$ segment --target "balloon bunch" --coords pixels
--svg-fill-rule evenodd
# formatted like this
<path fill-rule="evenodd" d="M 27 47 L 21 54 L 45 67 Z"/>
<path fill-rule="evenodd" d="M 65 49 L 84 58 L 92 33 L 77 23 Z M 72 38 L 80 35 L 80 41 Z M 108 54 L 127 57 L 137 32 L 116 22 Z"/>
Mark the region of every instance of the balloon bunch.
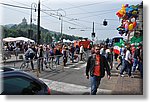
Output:
<path fill-rule="evenodd" d="M 126 33 L 126 35 L 131 32 L 136 28 L 137 24 L 136 19 L 138 16 L 138 5 L 134 6 L 134 5 L 129 6 L 129 4 L 125 4 L 127 5 L 122 5 L 121 11 L 120 9 L 116 14 L 121 20 L 122 18 L 122 22 L 121 26 L 120 26 L 116 29 L 118 30 L 120 35 L 124 35 L 122 34 Z"/>

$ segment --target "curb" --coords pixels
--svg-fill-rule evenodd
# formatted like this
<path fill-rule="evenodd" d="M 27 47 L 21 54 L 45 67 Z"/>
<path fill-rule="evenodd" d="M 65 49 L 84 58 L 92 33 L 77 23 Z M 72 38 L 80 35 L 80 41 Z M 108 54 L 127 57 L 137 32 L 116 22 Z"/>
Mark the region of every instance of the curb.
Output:
<path fill-rule="evenodd" d="M 17 60 L 13 61 L 3 61 L 0 63 L 5 64 L 18 62 L 22 62 L 24 60 Z"/>

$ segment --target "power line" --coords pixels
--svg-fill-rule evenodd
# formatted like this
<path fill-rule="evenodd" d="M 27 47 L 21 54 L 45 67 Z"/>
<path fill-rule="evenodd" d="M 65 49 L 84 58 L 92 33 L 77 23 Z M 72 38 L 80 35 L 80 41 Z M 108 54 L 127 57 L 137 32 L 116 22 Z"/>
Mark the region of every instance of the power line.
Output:
<path fill-rule="evenodd" d="M 81 8 L 76 8 L 85 12 L 87 12 L 85 9 Z M 73 6 L 74 7 L 74 5 L 72 5 L 72 4 L 65 1 L 62 1 L 67 3 L 68 3 L 68 4 Z"/>
<path fill-rule="evenodd" d="M 75 22 L 78 21 L 78 18 L 77 20 L 73 20 L 73 22 L 78 23 L 80 22 Z M 80 24 L 86 27 L 87 29 L 88 27 L 87 26 L 80 23 Z M 71 20 L 73 18 L 65 17 L 66 18 Z"/>
<path fill-rule="evenodd" d="M 78 18 L 79 19 L 83 19 L 92 17 L 97 16 L 101 15 L 99 16 L 110 13 L 115 13 L 112 11 L 114 10 L 103 13 L 98 14 L 90 16 L 86 16 Z"/>
<path fill-rule="evenodd" d="M 59 10 L 54 10 L 47 6 L 43 4 L 41 5 L 45 7 L 49 9 L 48 10 L 44 9 L 41 10 L 45 11 L 54 11 L 55 12 Z"/>
<path fill-rule="evenodd" d="M 6 8 L 10 10 L 19 12 L 25 14 L 29 15 L 31 14 L 21 11 L 14 9 L 16 10 L 11 9 L 8 7 L 3 7 Z"/>
<path fill-rule="evenodd" d="M 91 28 L 84 25 L 81 26 L 81 23 L 79 26 L 79 22 L 77 25 L 76 22 L 74 23 L 64 20 L 63 21 L 65 22 L 69 24 L 70 24 L 81 27 L 85 26 L 87 30 L 89 28 Z M 59 17 L 56 17 L 47 13 L 48 12 L 41 11 L 44 13 L 48 15 L 57 19 L 59 19 Z M 66 18 L 68 17 L 63 17 Z"/>
<path fill-rule="evenodd" d="M 117 10 L 120 8 L 116 9 L 114 9 L 104 10 L 96 11 L 92 12 L 80 13 L 68 14 L 69 15 L 79 15 L 92 13 L 104 12 L 108 11 Z"/>
<path fill-rule="evenodd" d="M 17 1 L 11 0 L 12 1 L 25 6 L 30 6 L 28 5 Z"/>
<path fill-rule="evenodd" d="M 94 3 L 83 5 L 76 6 L 67 8 L 64 8 L 64 10 L 67 10 L 77 8 L 88 6 L 90 6 L 100 4 L 111 1 L 109 0 L 110 1 L 106 1 Z"/>
<path fill-rule="evenodd" d="M 7 6 L 15 7 L 25 9 L 31 9 L 31 8 L 20 6 L 8 4 L 4 3 L 0 3 L 1 4 Z"/>

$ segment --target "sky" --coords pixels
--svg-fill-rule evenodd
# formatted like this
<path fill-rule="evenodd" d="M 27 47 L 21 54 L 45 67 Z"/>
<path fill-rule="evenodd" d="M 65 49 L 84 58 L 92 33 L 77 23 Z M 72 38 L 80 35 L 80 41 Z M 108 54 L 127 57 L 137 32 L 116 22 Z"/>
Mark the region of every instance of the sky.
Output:
<path fill-rule="evenodd" d="M 116 15 L 116 12 L 121 9 L 123 3 L 124 4 L 135 5 L 140 4 L 142 0 L 40 0 L 41 4 L 41 19 L 40 17 L 41 23 L 40 21 L 41 26 L 49 30 L 60 32 L 61 30 L 61 21 L 60 19 L 59 21 L 60 15 L 62 15 L 61 19 L 63 20 L 62 25 L 63 23 L 63 28 L 62 32 L 69 35 L 72 35 L 84 37 L 91 39 L 91 36 L 93 24 L 94 21 L 94 30 L 96 35 L 95 39 L 97 39 L 102 40 L 107 38 L 111 38 L 115 36 L 120 36 L 117 30 L 116 29 L 120 24 L 119 19 Z M 1 9 L 0 13 L 1 15 L 0 25 L 13 24 L 17 24 L 21 23 L 22 19 L 25 17 L 27 20 L 28 24 L 30 24 L 31 9 L 25 9 L 12 7 L 8 6 L 0 5 Z M 39 0 L 1 0 L 0 3 L 4 3 L 18 6 L 31 8 L 31 4 L 32 4 L 32 8 L 37 5 Z M 37 12 L 32 11 L 32 16 L 34 25 L 35 24 L 37 24 Z M 102 24 L 104 19 L 108 20 L 108 24 L 107 26 L 103 26 Z M 70 29 L 70 28 L 74 28 L 75 29 Z"/>

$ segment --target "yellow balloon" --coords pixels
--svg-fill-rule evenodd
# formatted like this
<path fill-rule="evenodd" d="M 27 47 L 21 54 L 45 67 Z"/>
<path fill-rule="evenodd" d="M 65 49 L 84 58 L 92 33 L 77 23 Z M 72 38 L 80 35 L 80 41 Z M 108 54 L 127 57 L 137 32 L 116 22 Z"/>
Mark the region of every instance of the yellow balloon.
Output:
<path fill-rule="evenodd" d="M 125 14 L 124 10 L 120 10 L 119 13 L 123 15 L 124 14 Z"/>
<path fill-rule="evenodd" d="M 133 24 L 131 23 L 130 25 L 129 23 L 128 30 L 133 30 Z"/>
<path fill-rule="evenodd" d="M 137 14 L 137 11 L 133 11 L 132 14 L 135 15 Z"/>
<path fill-rule="evenodd" d="M 122 4 L 122 8 L 125 8 L 125 6 L 126 5 Z"/>

